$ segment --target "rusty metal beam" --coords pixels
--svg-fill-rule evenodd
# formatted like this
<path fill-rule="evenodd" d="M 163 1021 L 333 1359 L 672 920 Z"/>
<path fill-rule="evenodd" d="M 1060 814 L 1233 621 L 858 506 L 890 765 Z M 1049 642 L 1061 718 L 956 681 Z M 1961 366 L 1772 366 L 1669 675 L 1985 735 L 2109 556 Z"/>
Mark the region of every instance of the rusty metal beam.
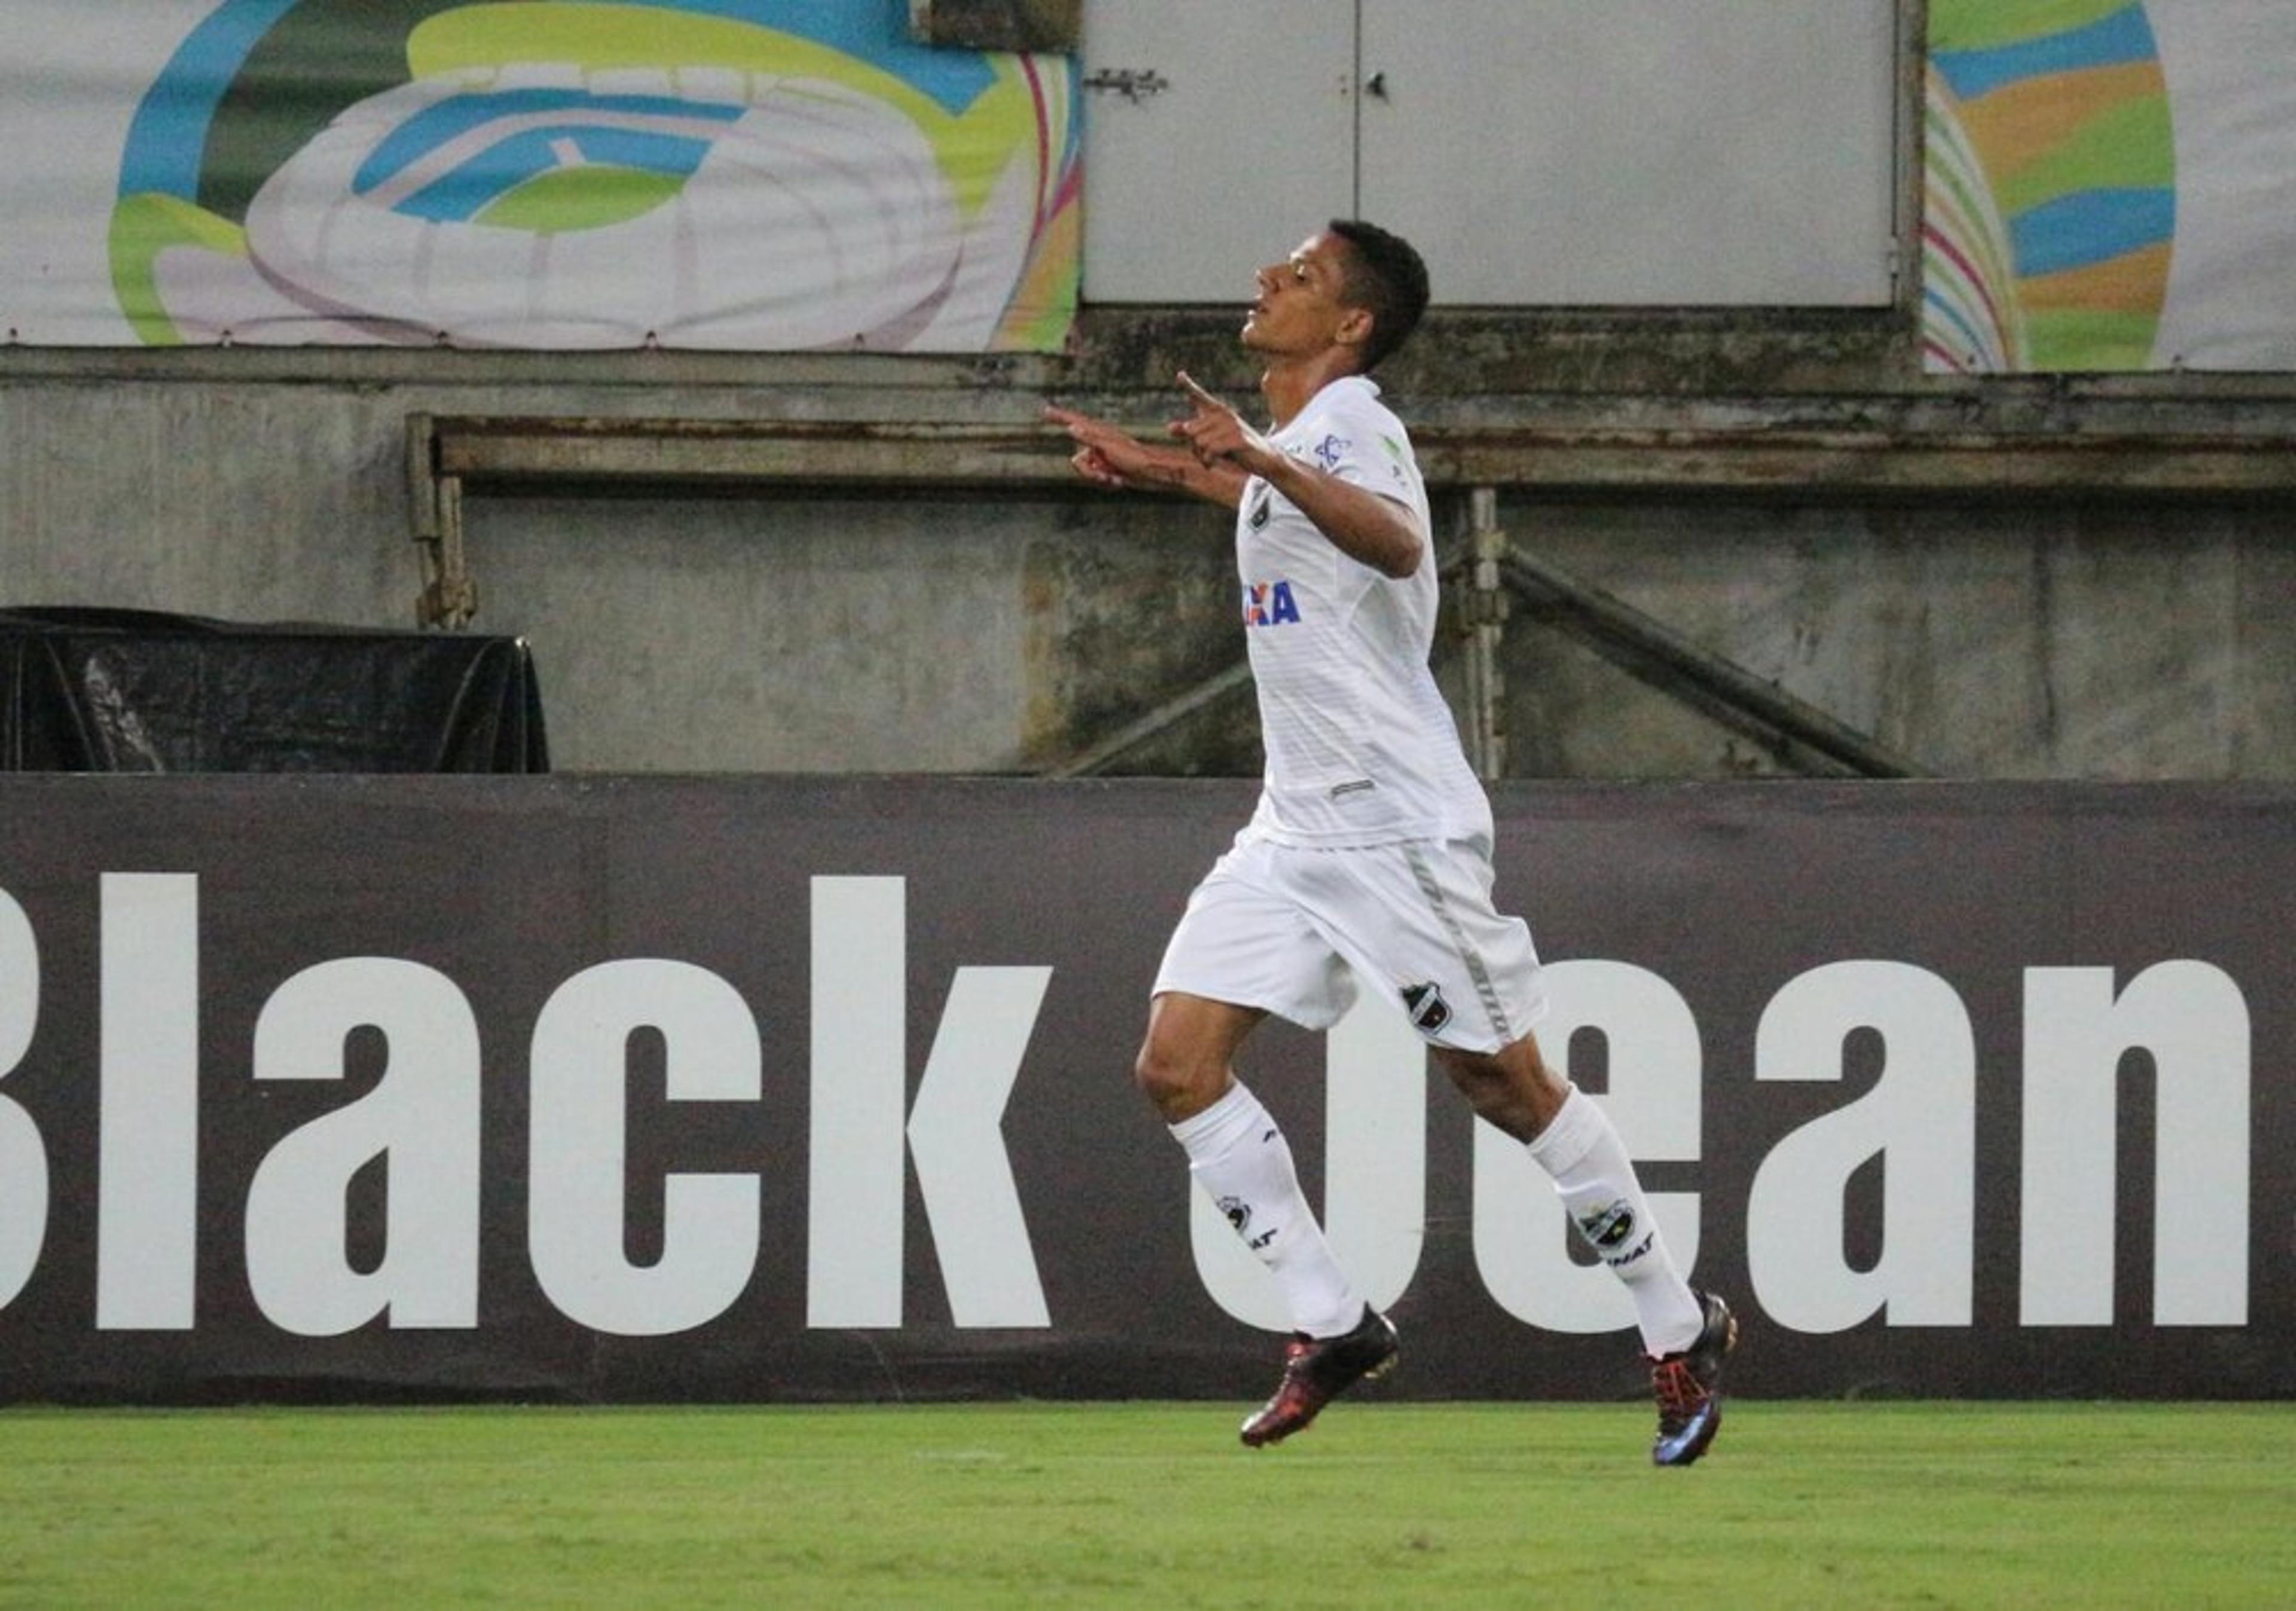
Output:
<path fill-rule="evenodd" d="M 1819 495 L 1914 494 L 2284 494 L 2296 491 L 2296 438 L 2113 431 L 1957 432 L 1683 424 L 1677 426 L 1423 426 L 1413 433 L 1421 465 L 1431 487 Z M 660 486 L 1045 487 L 1072 486 L 1065 437 L 1032 424 L 930 424 L 882 421 L 784 421 L 439 416 L 430 422 L 436 474 L 461 478 L 471 491 L 505 494 L 572 482 L 633 481 Z"/>
<path fill-rule="evenodd" d="M 1839 721 L 1828 713 L 1681 635 L 1652 617 L 1516 546 L 1509 546 L 1498 567 L 1500 577 L 1526 605 L 1525 617 L 1576 637 L 1611 663 L 1726 727 L 1773 745 L 1783 743 L 1790 755 L 1812 755 L 1837 772 L 1870 778 L 1913 778 L 1931 775 L 1927 768 Z"/>
<path fill-rule="evenodd" d="M 1959 434 L 1776 429 L 1635 429 L 1603 427 L 1579 429 L 1414 431 L 1414 446 L 1430 483 L 1559 490 L 1765 493 L 1805 497 L 1852 494 L 2242 494 L 2296 492 L 2296 440 L 2136 433 Z"/>
<path fill-rule="evenodd" d="M 1063 438 L 1039 428 L 876 422 L 751 422 L 594 419 L 440 418 L 432 421 L 438 473 L 462 477 L 469 486 L 501 494 L 575 482 L 628 480 L 662 486 L 797 487 L 1074 485 Z"/>

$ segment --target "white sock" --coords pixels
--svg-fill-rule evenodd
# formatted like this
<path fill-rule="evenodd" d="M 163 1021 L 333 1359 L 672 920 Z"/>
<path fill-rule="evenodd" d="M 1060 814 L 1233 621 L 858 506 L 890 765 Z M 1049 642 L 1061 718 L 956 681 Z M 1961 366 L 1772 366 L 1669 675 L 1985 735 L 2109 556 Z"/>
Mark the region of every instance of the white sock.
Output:
<path fill-rule="evenodd" d="M 1214 1105 L 1169 1128 L 1188 1155 L 1192 1173 L 1273 1275 L 1297 1330 L 1316 1337 L 1341 1335 L 1360 1321 L 1365 1304 L 1336 1262 L 1298 1182 L 1292 1155 L 1279 1128 L 1256 1097 L 1239 1081 Z"/>
<path fill-rule="evenodd" d="M 1684 1350 L 1696 1339 L 1704 1324 L 1702 1305 L 1671 1260 L 1621 1141 L 1601 1106 L 1573 1085 L 1554 1119 L 1527 1147 L 1531 1156 L 1554 1180 L 1571 1223 L 1580 1236 L 1625 1286 L 1634 1304 L 1646 1353 L 1654 1357 Z"/>

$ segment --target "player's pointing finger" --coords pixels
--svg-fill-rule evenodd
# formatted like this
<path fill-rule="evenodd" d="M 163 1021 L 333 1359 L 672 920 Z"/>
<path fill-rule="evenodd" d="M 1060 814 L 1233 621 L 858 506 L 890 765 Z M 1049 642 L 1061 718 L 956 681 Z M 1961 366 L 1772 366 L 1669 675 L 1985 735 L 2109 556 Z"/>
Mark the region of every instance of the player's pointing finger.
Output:
<path fill-rule="evenodd" d="M 1177 377 L 1181 385 L 1199 404 L 1211 407 L 1224 409 L 1226 405 L 1218 398 L 1209 392 L 1198 383 L 1185 371 L 1179 371 Z"/>

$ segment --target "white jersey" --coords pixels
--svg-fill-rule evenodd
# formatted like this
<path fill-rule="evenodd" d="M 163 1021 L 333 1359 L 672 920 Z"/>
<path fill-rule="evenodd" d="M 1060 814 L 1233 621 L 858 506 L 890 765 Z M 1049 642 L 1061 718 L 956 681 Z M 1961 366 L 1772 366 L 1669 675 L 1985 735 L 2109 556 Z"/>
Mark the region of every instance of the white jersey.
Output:
<path fill-rule="evenodd" d="M 1490 809 L 1428 663 L 1439 600 L 1426 492 L 1406 432 L 1367 378 L 1349 375 L 1325 385 L 1271 441 L 1292 457 L 1409 508 L 1428 540 L 1415 572 L 1392 579 L 1342 552 L 1296 507 L 1258 477 L 1248 479 L 1238 511 L 1236 547 L 1248 647 L 1257 687 L 1266 756 L 1263 792 L 1247 834 L 1287 845 L 1327 848 L 1491 836 Z"/>

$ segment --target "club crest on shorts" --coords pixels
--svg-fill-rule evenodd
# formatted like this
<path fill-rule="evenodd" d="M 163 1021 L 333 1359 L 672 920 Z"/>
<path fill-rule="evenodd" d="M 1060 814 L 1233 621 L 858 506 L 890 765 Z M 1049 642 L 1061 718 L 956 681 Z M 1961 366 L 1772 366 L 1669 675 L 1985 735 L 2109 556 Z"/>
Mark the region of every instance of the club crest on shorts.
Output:
<path fill-rule="evenodd" d="M 1245 1232 L 1252 1217 L 1250 1206 L 1240 1198 L 1231 1196 L 1224 1196 L 1218 1200 L 1218 1208 L 1238 1233 Z"/>
<path fill-rule="evenodd" d="M 1403 987 L 1400 994 L 1407 1015 L 1414 1026 L 1423 1034 L 1435 1034 L 1450 1022 L 1453 1012 L 1438 985 L 1429 982 Z"/>

